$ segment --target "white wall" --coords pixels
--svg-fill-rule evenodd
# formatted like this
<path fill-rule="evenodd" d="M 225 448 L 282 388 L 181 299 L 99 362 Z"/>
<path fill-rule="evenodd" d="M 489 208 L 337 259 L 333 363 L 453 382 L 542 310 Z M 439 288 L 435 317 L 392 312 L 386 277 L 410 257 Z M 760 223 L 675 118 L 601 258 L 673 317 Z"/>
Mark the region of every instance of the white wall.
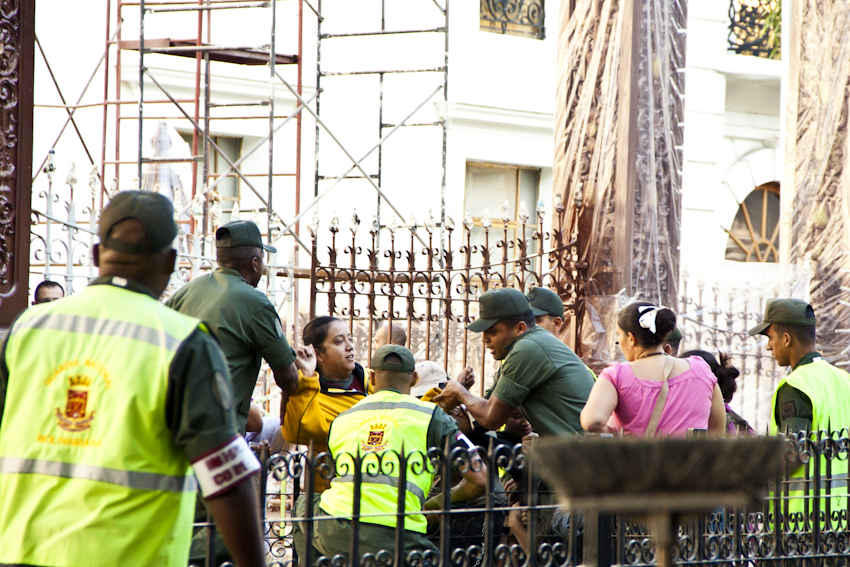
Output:
<path fill-rule="evenodd" d="M 683 263 L 697 263 L 702 260 L 723 260 L 728 236 L 722 228 L 731 226 L 739 204 L 754 187 L 766 182 L 781 180 L 782 156 L 778 149 L 780 118 L 780 62 L 735 54 L 726 50 L 728 33 L 728 4 L 721 2 L 700 2 L 689 5 L 686 88 L 682 231 L 681 255 Z"/>

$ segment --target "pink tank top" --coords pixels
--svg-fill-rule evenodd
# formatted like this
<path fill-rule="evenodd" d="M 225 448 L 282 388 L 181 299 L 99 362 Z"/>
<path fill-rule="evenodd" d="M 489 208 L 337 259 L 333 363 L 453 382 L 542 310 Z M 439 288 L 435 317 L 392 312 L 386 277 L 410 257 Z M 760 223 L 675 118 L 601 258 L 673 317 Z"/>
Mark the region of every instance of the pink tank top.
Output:
<path fill-rule="evenodd" d="M 713 393 L 717 380 L 704 360 L 699 355 L 687 358 L 691 369 L 668 379 L 669 391 L 667 400 L 658 425 L 658 434 L 672 436 L 686 436 L 688 429 L 707 429 Z M 639 436 L 644 434 L 662 387 L 662 382 L 640 379 L 633 374 L 630 365 L 614 362 L 598 376 L 613 384 L 618 393 L 618 403 L 615 409 L 613 422 L 627 433 Z"/>

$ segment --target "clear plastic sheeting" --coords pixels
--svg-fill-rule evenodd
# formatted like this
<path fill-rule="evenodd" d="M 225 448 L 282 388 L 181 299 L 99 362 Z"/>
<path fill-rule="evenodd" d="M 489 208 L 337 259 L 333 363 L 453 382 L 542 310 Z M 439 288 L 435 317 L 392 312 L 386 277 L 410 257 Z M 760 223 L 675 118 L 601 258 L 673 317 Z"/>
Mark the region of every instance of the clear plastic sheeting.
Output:
<path fill-rule="evenodd" d="M 615 318 L 618 292 L 666 305 L 677 301 L 681 198 L 681 155 L 683 135 L 686 2 L 679 0 L 647 0 L 632 3 L 613 0 L 577 0 L 574 10 L 561 21 L 558 62 L 554 191 L 564 203 L 560 227 L 577 243 L 576 258 L 584 267 L 578 278 L 578 310 L 577 351 L 592 368 L 611 357 L 610 337 L 598 336 L 600 326 L 611 331 L 607 322 Z"/>
<path fill-rule="evenodd" d="M 728 261 L 716 261 L 682 266 L 680 285 L 681 294 L 677 316 L 677 324 L 683 335 L 679 350 L 680 354 L 689 350 L 705 350 L 717 356 L 720 351 L 731 356 L 731 364 L 741 372 L 737 380 L 738 388 L 730 404 L 734 411 L 746 419 L 758 433 L 764 434 L 769 424 L 772 393 L 787 369 L 778 366 L 770 352 L 766 350 L 766 336 L 750 337 L 747 331 L 763 319 L 765 301 L 775 297 L 808 299 L 810 267 L 775 263 L 743 263 Z"/>
<path fill-rule="evenodd" d="M 817 317 L 818 345 L 827 360 L 848 370 L 850 351 L 850 203 L 848 199 L 850 154 L 848 150 L 848 102 L 850 98 L 850 7 L 846 2 L 826 3 L 815 0 L 801 0 L 794 3 L 790 70 L 789 74 L 785 177 L 782 196 L 784 217 L 782 254 L 790 263 L 801 264 L 811 261 L 812 271 L 810 298 Z"/>

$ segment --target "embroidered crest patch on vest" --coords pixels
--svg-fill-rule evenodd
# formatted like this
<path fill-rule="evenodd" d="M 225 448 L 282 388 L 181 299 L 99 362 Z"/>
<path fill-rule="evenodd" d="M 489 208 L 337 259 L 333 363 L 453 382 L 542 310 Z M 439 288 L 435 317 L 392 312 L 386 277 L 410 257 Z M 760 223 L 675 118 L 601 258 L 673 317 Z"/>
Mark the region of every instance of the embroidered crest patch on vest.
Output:
<path fill-rule="evenodd" d="M 361 443 L 361 450 L 364 452 L 376 452 L 383 451 L 386 447 L 388 442 L 385 438 L 387 423 L 371 423 L 366 443 Z"/>
<path fill-rule="evenodd" d="M 55 414 L 57 418 L 59 427 L 67 431 L 74 432 L 78 432 L 88 430 L 95 416 L 95 412 L 86 413 L 87 409 L 89 388 L 91 384 L 91 379 L 81 375 L 69 377 L 69 386 L 66 395 L 66 401 L 64 411 L 59 408 L 55 408 Z"/>

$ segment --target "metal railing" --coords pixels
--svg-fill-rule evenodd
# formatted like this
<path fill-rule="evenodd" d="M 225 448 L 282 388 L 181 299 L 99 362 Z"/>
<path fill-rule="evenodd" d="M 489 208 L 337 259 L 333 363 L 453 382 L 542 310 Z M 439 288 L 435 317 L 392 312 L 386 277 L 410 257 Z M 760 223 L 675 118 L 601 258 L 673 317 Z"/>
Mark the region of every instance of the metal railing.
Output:
<path fill-rule="evenodd" d="M 393 566 L 512 567 L 562 567 L 578 565 L 653 565 L 657 555 L 654 537 L 640 518 L 560 510 L 555 494 L 539 480 L 527 447 L 494 444 L 478 450 L 487 469 L 486 495 L 466 506 L 450 505 L 447 498 L 431 514 L 426 535 L 431 545 L 404 553 L 393 542 L 404 541 L 403 519 L 414 512 L 388 513 L 391 527 L 384 527 L 383 540 L 390 543 L 385 550 L 357 553 L 357 561 L 351 560 L 349 551 L 332 557 L 318 556 L 309 547 L 295 550 L 292 531 L 323 535 L 327 523 L 342 521 L 349 523 L 349 540 L 333 544 L 348 550 L 368 549 L 376 544 L 363 526 L 372 525 L 377 515 L 359 514 L 360 504 L 346 517 L 323 516 L 314 483 L 346 475 L 353 477 L 354 494 L 380 472 L 401 476 L 399 485 L 419 474 L 435 475 L 433 494 L 446 495 L 454 483 L 452 470 L 464 472 L 476 466 L 466 451 L 431 449 L 425 455 L 389 453 L 367 465 L 364 455 L 331 456 L 325 453 L 291 452 L 263 456 L 268 485 L 260 487 L 266 502 L 281 500 L 284 504 L 279 518 L 266 516 L 264 536 L 269 563 L 287 567 L 296 565 L 389 567 Z M 850 431 L 787 434 L 784 470 L 766 488 L 762 507 L 717 510 L 681 523 L 674 558 L 677 565 L 846 565 L 850 544 L 850 518 L 846 493 L 846 465 L 850 450 Z M 507 478 L 514 478 L 516 483 L 505 487 Z"/>
<path fill-rule="evenodd" d="M 742 55 L 747 55 L 778 60 L 781 56 L 781 0 L 730 0 L 729 15 L 730 20 L 728 41 L 729 45 L 728 49 Z"/>
<path fill-rule="evenodd" d="M 480 30 L 497 33 L 540 39 L 545 39 L 544 21 L 545 17 L 543 0 L 480 0 Z"/>

